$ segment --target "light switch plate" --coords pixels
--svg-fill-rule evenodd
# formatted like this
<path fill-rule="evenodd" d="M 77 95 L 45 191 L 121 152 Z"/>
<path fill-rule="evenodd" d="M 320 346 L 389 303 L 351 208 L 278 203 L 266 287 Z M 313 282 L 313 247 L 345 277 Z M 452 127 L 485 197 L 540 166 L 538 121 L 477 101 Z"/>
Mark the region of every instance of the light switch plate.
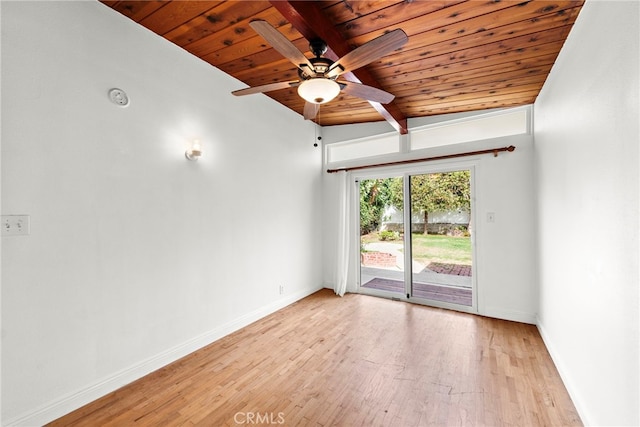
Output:
<path fill-rule="evenodd" d="M 30 215 L 1 215 L 2 236 L 11 236 L 30 235 Z"/>

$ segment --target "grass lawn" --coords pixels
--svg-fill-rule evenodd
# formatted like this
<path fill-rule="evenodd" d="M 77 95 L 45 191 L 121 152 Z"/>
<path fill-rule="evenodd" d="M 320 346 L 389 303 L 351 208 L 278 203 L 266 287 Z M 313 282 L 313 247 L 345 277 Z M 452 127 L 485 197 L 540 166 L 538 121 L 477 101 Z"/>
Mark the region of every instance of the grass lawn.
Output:
<path fill-rule="evenodd" d="M 471 241 L 470 237 L 456 237 L 441 235 L 426 235 L 418 233 L 412 233 L 412 251 L 414 259 L 424 265 L 434 262 L 451 264 L 472 265 L 472 260 Z M 361 237 L 362 243 L 368 243 L 380 241 L 377 233 L 372 233 Z M 401 243 L 401 239 L 395 242 Z"/>
<path fill-rule="evenodd" d="M 412 253 L 415 260 L 427 266 L 430 262 L 434 262 L 467 265 L 472 265 L 472 260 L 471 241 L 470 237 L 456 237 L 440 235 L 427 235 L 414 233 L 412 236 Z"/>

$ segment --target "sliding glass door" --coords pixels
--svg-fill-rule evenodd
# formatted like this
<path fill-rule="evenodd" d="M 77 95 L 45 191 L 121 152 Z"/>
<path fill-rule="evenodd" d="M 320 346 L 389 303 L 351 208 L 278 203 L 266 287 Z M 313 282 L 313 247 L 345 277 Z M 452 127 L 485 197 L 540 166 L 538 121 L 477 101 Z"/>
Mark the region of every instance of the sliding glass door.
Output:
<path fill-rule="evenodd" d="M 472 256 L 471 233 L 471 190 L 469 169 L 451 172 L 422 174 L 409 176 L 411 195 L 411 248 L 412 260 L 411 295 L 417 298 L 472 307 Z"/>
<path fill-rule="evenodd" d="M 415 172 L 358 179 L 359 203 L 360 286 L 362 292 L 411 300 L 440 306 L 467 309 L 475 307 L 473 294 L 472 193 L 472 168 L 424 173 Z"/>
<path fill-rule="evenodd" d="M 392 176 L 388 177 L 365 179 L 359 180 L 359 233 L 360 255 L 360 282 L 366 289 L 402 295 L 406 294 L 405 284 L 404 249 L 403 239 L 404 233 L 404 217 L 403 176 Z"/>

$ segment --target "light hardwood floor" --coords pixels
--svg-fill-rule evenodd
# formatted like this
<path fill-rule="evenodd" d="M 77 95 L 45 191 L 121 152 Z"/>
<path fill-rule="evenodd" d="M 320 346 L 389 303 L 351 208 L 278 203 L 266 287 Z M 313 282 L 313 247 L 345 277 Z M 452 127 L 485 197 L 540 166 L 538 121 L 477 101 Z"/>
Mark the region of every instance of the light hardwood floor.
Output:
<path fill-rule="evenodd" d="M 558 426 L 582 424 L 535 326 L 481 317 L 468 314 L 355 294 L 339 298 L 329 290 L 322 290 L 76 411 L 52 423 L 56 426 L 83 425 L 90 426 L 179 425 L 226 426 L 230 425 L 389 426 L 446 426 L 463 425 L 520 426 Z"/>

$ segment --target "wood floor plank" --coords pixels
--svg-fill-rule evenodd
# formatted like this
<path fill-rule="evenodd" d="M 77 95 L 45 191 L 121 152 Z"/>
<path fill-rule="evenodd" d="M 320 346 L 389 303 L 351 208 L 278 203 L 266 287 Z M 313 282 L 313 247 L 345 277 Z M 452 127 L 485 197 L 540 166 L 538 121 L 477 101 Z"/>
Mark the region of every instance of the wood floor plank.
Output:
<path fill-rule="evenodd" d="M 213 426 L 259 425 L 330 426 L 522 425 L 582 425 L 579 417 L 564 387 L 535 326 L 356 294 L 338 298 L 330 290 L 322 290 L 175 362 L 50 424 L 54 426 Z"/>

